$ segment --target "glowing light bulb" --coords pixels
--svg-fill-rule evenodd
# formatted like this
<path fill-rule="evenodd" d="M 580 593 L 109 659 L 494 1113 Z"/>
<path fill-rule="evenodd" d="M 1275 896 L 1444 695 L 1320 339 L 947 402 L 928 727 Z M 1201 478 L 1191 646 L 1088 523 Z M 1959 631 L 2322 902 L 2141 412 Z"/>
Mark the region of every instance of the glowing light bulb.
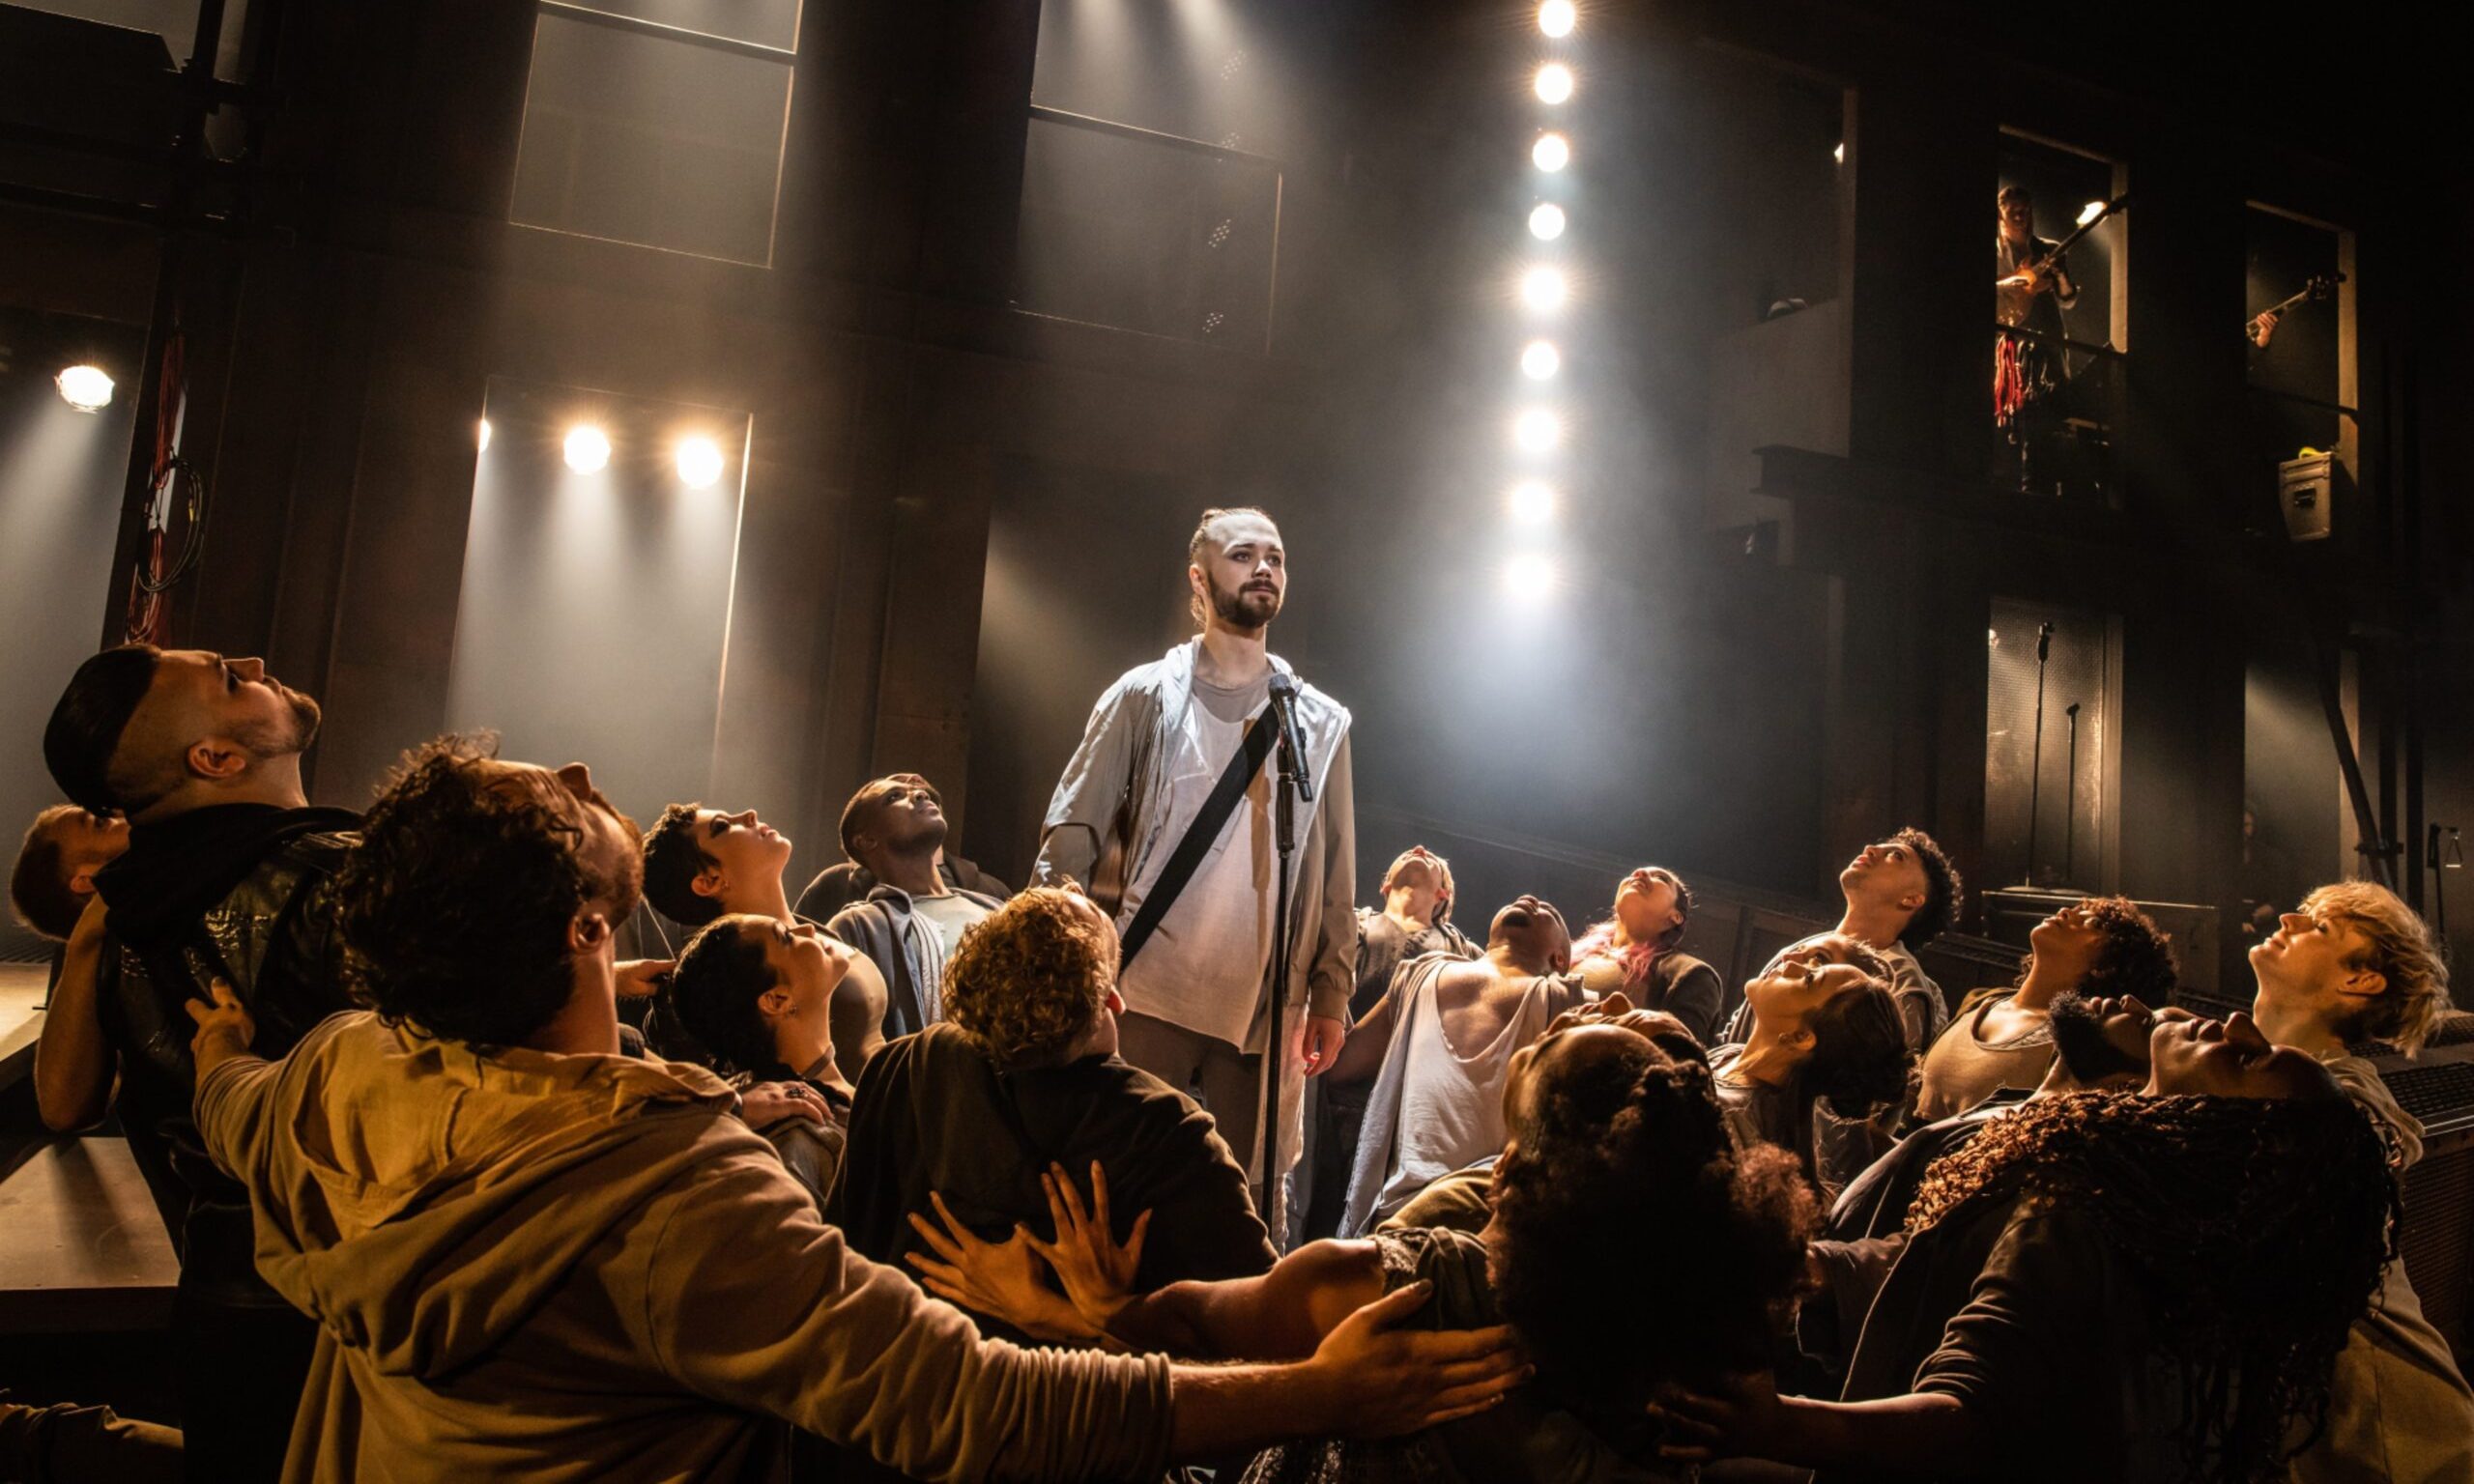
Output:
<path fill-rule="evenodd" d="M 1538 11 L 1538 22 L 1540 30 L 1546 37 L 1559 38 L 1567 36 L 1573 30 L 1576 22 L 1576 9 L 1571 0 L 1543 0 Z"/>
<path fill-rule="evenodd" d="M 1519 363 L 1523 374 L 1534 380 L 1546 380 L 1555 376 L 1560 368 L 1560 353 L 1550 341 L 1539 339 L 1529 343 L 1522 351 Z"/>
<path fill-rule="evenodd" d="M 1561 104 L 1572 96 L 1575 84 L 1573 74 L 1568 67 L 1558 63 L 1550 63 L 1540 67 L 1535 75 L 1534 90 L 1539 100 L 1549 104 Z"/>
<path fill-rule="evenodd" d="M 1551 173 L 1563 170 L 1569 163 L 1570 150 L 1568 140 L 1561 133 L 1547 132 L 1539 136 L 1533 147 L 1533 162 L 1539 169 Z"/>
<path fill-rule="evenodd" d="M 1561 434 L 1560 421 L 1553 414 L 1542 409 L 1529 409 L 1518 414 L 1514 421 L 1513 436 L 1516 442 L 1522 449 L 1534 453 L 1541 453 L 1551 450 L 1559 442 Z"/>
<path fill-rule="evenodd" d="M 1533 236 L 1541 241 L 1551 241 L 1560 237 L 1566 229 L 1567 217 L 1562 208 L 1552 203 L 1544 203 L 1534 208 L 1528 218 L 1529 229 Z"/>
<path fill-rule="evenodd" d="M 1834 163 L 1844 164 L 1846 153 L 1846 147 L 1843 140 L 1833 146 L 1832 156 Z"/>
<path fill-rule="evenodd" d="M 55 379 L 60 395 L 72 408 L 84 413 L 96 413 L 110 403 L 115 389 L 114 380 L 99 366 L 82 363 L 64 368 Z"/>
<path fill-rule="evenodd" d="M 568 468 L 578 473 L 589 474 L 598 472 L 607 466 L 612 449 L 609 439 L 597 426 L 582 424 L 571 429 L 564 438 L 562 448 L 564 461 Z"/>
<path fill-rule="evenodd" d="M 1515 522 L 1527 526 L 1541 526 L 1552 519 L 1558 502 L 1556 491 L 1543 480 L 1530 479 L 1514 484 L 1506 496 L 1509 513 Z"/>
<path fill-rule="evenodd" d="M 1501 584 L 1506 596 L 1527 603 L 1540 602 L 1549 596 L 1557 581 L 1557 572 L 1554 562 L 1544 555 L 1536 553 L 1520 553 L 1510 557 L 1501 569 Z"/>
<path fill-rule="evenodd" d="M 1550 311 L 1561 307 L 1567 300 L 1568 290 L 1564 274 L 1554 268 L 1541 266 L 1529 269 L 1521 278 L 1520 291 L 1523 301 L 1534 310 Z"/>
<path fill-rule="evenodd" d="M 479 451 L 485 453 L 490 446 L 492 436 L 492 426 L 488 418 L 484 417 L 477 422 L 477 443 Z"/>
<path fill-rule="evenodd" d="M 725 468 L 725 458 L 718 444 L 711 438 L 693 436 L 682 440 L 676 447 L 676 466 L 678 477 L 686 485 L 697 488 L 710 487 L 719 479 Z"/>

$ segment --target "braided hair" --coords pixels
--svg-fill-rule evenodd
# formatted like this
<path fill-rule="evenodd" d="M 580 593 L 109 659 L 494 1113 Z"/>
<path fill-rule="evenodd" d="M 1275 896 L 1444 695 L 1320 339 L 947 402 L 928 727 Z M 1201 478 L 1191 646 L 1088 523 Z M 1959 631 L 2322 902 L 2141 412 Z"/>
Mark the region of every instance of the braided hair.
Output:
<path fill-rule="evenodd" d="M 2151 1314 L 2158 1350 L 2181 1375 L 2183 1478 L 2189 1484 L 2257 1484 L 2324 1429 L 2336 1358 L 2396 1253 L 2400 1192 L 2368 1119 L 2343 1099 L 2263 1100 L 2203 1096 L 2086 1092 L 2038 1099 L 1988 1125 L 1970 1145 L 1931 1165 L 1909 1215 L 1908 1231 L 1917 1234 L 1981 1203 L 2015 1198 L 2026 1213 L 2067 1209 L 2088 1219 L 2131 1271 Z"/>

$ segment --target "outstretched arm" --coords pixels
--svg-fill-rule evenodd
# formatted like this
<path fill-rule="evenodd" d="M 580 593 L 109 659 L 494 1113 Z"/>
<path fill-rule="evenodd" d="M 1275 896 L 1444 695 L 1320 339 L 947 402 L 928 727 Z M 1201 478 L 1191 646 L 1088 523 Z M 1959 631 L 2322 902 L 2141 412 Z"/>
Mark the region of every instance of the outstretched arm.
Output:
<path fill-rule="evenodd" d="M 1676 1392 L 1649 1409 L 1669 1427 L 1661 1454 L 1683 1463 L 1746 1455 L 1807 1468 L 1857 1467 L 1900 1475 L 1979 1477 L 1990 1464 L 1990 1430 L 1956 1398 L 1939 1394 L 1914 1394 L 1855 1404 L 1778 1396 L 1773 1378 L 1766 1375 L 1738 1378 L 1720 1395 Z"/>

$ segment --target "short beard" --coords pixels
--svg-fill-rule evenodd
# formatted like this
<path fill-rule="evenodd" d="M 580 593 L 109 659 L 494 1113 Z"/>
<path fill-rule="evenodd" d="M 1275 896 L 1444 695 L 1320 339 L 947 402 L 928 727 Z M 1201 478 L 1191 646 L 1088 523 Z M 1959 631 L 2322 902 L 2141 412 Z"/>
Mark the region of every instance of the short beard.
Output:
<path fill-rule="evenodd" d="M 251 724 L 234 730 L 234 739 L 260 758 L 299 756 L 315 742 L 322 723 L 322 712 L 317 702 L 305 695 L 277 685 L 275 689 L 288 707 L 288 716 L 281 720 Z"/>
<path fill-rule="evenodd" d="M 2107 1077 L 2125 1074 L 2143 1075 L 2148 1070 L 2141 1061 L 2123 1052 L 2105 1038 L 2101 1023 L 2089 1002 L 2074 992 L 2057 996 L 2049 1009 L 2051 1030 L 2057 1054 L 2070 1075 L 2084 1087 L 2094 1087 Z"/>
<path fill-rule="evenodd" d="M 1281 605 L 1281 595 L 1276 591 L 1269 593 L 1248 593 L 1241 587 L 1235 591 L 1224 590 L 1206 573 L 1206 585 L 1210 591 L 1214 614 L 1224 626 L 1245 631 L 1259 631 L 1278 615 Z"/>

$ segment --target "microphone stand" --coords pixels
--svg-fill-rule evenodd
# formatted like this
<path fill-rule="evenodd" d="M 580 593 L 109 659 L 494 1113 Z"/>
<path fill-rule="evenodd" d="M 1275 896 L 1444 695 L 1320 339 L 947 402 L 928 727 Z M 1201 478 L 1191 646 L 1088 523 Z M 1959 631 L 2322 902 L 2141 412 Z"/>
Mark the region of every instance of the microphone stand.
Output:
<path fill-rule="evenodd" d="M 2035 874 L 2036 851 L 2039 825 L 2041 744 L 2047 667 L 2054 625 L 2046 620 L 2040 627 L 2037 653 L 2038 664 L 2033 740 L 2031 746 L 2029 819 L 2027 857 L 2026 885 L 2032 889 L 2037 885 Z"/>
<path fill-rule="evenodd" d="M 2068 747 L 2067 752 L 2065 821 L 2065 857 L 2062 875 L 2064 887 L 2070 885 L 2074 875 L 2075 858 L 2076 733 L 2081 703 L 2073 702 L 2066 708 Z"/>
<path fill-rule="evenodd" d="M 1290 978 L 1293 935 L 1291 929 L 1292 861 L 1296 845 L 1296 802 L 1314 798 L 1311 779 L 1301 767 L 1303 744 L 1296 730 L 1294 679 L 1275 670 L 1270 689 L 1271 721 L 1276 725 L 1274 808 L 1278 871 L 1272 975 L 1266 1047 L 1267 1077 L 1261 1123 L 1266 1223 L 1278 1251 L 1288 1250 L 1286 1179 L 1280 1156 L 1280 1133 L 1285 1067 L 1284 1012 Z"/>

